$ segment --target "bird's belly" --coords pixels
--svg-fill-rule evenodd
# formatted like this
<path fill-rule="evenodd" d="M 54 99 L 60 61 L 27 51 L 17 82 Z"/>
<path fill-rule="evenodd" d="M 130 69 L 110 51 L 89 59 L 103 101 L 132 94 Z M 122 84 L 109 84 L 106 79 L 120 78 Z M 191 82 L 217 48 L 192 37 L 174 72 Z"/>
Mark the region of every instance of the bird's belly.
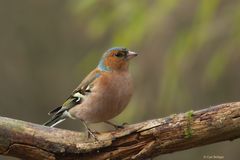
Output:
<path fill-rule="evenodd" d="M 85 98 L 83 102 L 70 110 L 70 114 L 74 117 L 81 119 L 87 122 L 94 123 L 103 122 L 111 119 L 120 114 L 127 105 L 132 95 L 132 87 L 131 78 L 128 74 L 126 75 L 116 74 L 118 75 L 106 77 L 105 76 L 104 80 L 99 79 L 98 84 L 95 84 L 95 87 L 93 88 L 91 93 Z"/>
<path fill-rule="evenodd" d="M 72 111 L 74 117 L 81 119 L 87 122 L 94 123 L 103 122 L 109 120 L 113 118 L 122 112 L 128 103 L 131 97 L 131 93 L 127 90 L 123 91 L 116 90 L 117 91 L 112 91 L 111 94 L 109 92 L 97 93 L 92 93 L 92 95 L 87 98 L 83 103 L 75 107 L 74 106 L 74 111 Z M 71 111 L 70 109 L 70 113 L 71 115 Z"/>
<path fill-rule="evenodd" d="M 79 117 L 88 122 L 95 123 L 106 121 L 113 118 L 122 112 L 125 107 L 126 107 L 127 103 L 123 103 L 122 104 L 121 100 L 117 97 L 113 95 L 105 94 L 104 95 L 97 97 L 96 96 L 95 102 L 90 102 L 86 101 L 86 102 L 79 111 Z M 127 98 L 129 97 L 124 97 Z"/>

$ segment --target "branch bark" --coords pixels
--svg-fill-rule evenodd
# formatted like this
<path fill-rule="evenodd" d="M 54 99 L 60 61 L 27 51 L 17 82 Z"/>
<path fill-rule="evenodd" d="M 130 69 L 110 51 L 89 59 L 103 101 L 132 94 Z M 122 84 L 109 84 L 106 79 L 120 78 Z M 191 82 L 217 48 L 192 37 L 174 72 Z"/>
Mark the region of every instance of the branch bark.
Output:
<path fill-rule="evenodd" d="M 151 120 L 137 124 L 129 125 L 125 128 L 120 130 L 98 134 L 99 141 L 87 140 L 86 141 L 85 134 L 77 132 L 54 128 L 44 127 L 44 126 L 3 117 L 0 117 L 0 154 L 22 158 L 26 160 L 43 160 L 45 159 L 52 160 L 89 159 L 96 159 L 100 160 L 105 159 L 143 159 L 153 157 L 159 155 L 187 149 L 195 147 L 228 140 L 233 140 L 240 137 L 240 102 L 236 102 L 232 103 L 227 103 L 197 111 L 191 111 L 184 113 L 176 114 L 163 118 Z"/>

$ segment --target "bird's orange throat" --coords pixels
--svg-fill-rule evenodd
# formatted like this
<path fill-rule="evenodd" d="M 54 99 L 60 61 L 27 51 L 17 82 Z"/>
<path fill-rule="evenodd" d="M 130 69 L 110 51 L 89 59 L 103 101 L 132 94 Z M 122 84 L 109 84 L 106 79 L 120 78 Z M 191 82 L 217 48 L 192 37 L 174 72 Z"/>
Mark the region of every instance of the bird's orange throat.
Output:
<path fill-rule="evenodd" d="M 104 65 L 114 70 L 127 70 L 128 68 L 128 61 L 126 61 L 122 59 L 118 59 L 115 57 L 109 57 L 104 61 Z"/>

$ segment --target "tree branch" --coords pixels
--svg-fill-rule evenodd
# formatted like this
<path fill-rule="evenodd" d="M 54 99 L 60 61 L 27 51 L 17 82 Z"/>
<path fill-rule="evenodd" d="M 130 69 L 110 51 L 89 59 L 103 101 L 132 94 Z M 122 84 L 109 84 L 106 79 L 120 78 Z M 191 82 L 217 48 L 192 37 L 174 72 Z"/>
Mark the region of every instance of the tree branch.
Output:
<path fill-rule="evenodd" d="M 41 160 L 48 159 L 53 160 L 57 159 L 61 160 L 80 159 L 96 159 L 100 160 L 105 159 L 142 159 L 156 156 L 162 154 L 178 151 L 222 141 L 229 140 L 233 140 L 240 137 L 240 102 L 233 103 L 227 103 L 197 111 L 191 111 L 184 113 L 176 114 L 163 118 L 151 120 L 136 124 L 130 125 L 123 129 L 99 134 L 97 138 L 101 141 L 86 140 L 85 135 L 82 133 L 65 130 L 61 129 L 45 127 L 40 125 L 2 117 L 0 117 L 0 154 L 22 158 L 26 160 Z"/>

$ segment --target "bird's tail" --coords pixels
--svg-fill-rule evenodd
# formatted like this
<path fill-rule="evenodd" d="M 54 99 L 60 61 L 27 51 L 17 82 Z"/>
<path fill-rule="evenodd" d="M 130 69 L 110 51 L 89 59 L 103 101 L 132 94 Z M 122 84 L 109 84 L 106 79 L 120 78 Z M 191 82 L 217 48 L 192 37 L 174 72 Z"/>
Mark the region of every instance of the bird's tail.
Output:
<path fill-rule="evenodd" d="M 55 116 L 57 117 L 53 117 L 42 125 L 46 126 L 53 127 L 65 120 L 65 118 L 61 118 L 59 115 L 59 117 Z"/>
<path fill-rule="evenodd" d="M 58 111 L 53 115 L 51 119 L 50 119 L 42 125 L 46 126 L 53 127 L 65 120 L 67 117 L 67 113 L 66 115 L 67 111 L 66 110 L 62 110 L 58 109 L 60 110 Z"/>

